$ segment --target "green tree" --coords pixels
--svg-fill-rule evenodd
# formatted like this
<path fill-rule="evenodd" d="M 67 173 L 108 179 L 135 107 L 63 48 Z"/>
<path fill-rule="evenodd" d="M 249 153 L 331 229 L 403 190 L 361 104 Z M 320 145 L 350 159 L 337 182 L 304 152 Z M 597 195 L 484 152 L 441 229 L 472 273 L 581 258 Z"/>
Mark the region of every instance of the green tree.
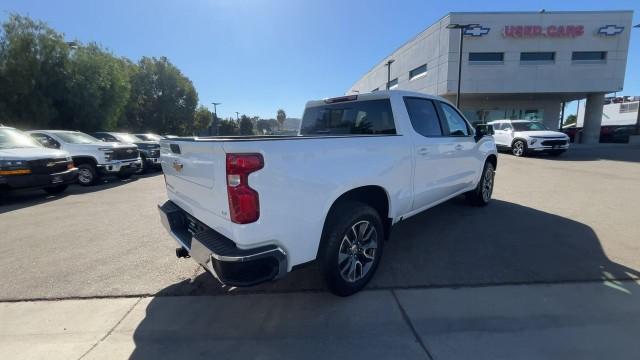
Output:
<path fill-rule="evenodd" d="M 577 122 L 577 118 L 575 114 L 570 114 L 572 115 L 568 115 L 563 124 L 563 128 L 565 126 L 575 125 Z"/>
<path fill-rule="evenodd" d="M 62 105 L 65 100 L 67 91 L 67 78 L 69 67 L 69 47 L 64 41 L 63 36 L 52 29 L 42 22 L 32 20 L 26 17 L 13 14 L 2 24 L 2 30 L 0 34 L 0 122 L 23 128 L 44 127 L 61 116 L 58 107 Z"/>
<path fill-rule="evenodd" d="M 286 120 L 286 114 L 284 110 L 283 109 L 279 109 L 277 112 L 276 120 L 277 120 L 279 127 L 280 130 L 283 130 L 284 121 Z"/>
<path fill-rule="evenodd" d="M 196 132 L 206 129 L 211 125 L 213 117 L 213 113 L 205 106 L 201 106 L 196 109 L 194 116 L 193 127 L 193 131 Z"/>
<path fill-rule="evenodd" d="M 181 73 L 179 69 L 169 62 L 166 57 L 156 58 L 143 57 L 138 64 L 138 67 L 131 79 L 132 88 L 130 100 L 130 107 L 133 112 L 127 120 L 134 128 L 130 130 L 151 130 L 162 133 L 185 134 L 193 132 L 193 121 L 198 98 L 196 91 L 191 81 Z"/>
<path fill-rule="evenodd" d="M 97 129 L 108 130 L 116 129 L 130 96 L 129 68 L 126 61 L 115 57 L 96 44 L 90 44 L 86 46 L 81 46 L 72 52 L 68 80 L 68 91 L 66 95 L 64 110 L 65 118 L 50 125 L 56 128 L 68 128 L 86 131 L 93 131 Z"/>
<path fill-rule="evenodd" d="M 240 135 L 253 135 L 253 131 L 254 127 L 252 120 L 252 119 L 245 115 L 242 115 L 240 119 L 239 129 Z"/>
<path fill-rule="evenodd" d="M 231 119 L 227 119 L 225 120 L 219 120 L 218 135 L 222 136 L 237 135 L 238 133 L 238 125 L 236 121 Z"/>

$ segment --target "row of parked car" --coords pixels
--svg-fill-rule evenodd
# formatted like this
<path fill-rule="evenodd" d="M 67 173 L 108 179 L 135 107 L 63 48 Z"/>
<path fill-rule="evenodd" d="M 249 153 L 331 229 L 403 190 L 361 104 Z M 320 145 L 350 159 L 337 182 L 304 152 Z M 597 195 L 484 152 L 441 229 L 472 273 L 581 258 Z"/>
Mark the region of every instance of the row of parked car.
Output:
<path fill-rule="evenodd" d="M 76 182 L 84 186 L 94 185 L 101 177 L 112 175 L 125 179 L 137 174 L 160 168 L 160 140 L 164 137 L 153 134 L 133 134 L 114 132 L 98 132 L 90 135 L 79 131 L 57 130 L 36 130 L 23 132 L 17 129 L 0 125 L 0 191 L 28 188 L 41 188 L 50 193 L 59 193 L 65 190 L 69 184 Z"/>

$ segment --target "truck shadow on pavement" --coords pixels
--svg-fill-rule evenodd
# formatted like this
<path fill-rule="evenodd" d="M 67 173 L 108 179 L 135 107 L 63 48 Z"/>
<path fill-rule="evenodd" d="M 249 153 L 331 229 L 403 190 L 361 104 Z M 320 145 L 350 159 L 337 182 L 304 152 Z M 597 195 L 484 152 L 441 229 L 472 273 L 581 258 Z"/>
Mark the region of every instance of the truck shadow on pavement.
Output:
<path fill-rule="evenodd" d="M 448 287 L 480 287 L 494 285 L 599 282 L 624 296 L 640 291 L 636 283 L 621 281 L 640 278 L 640 272 L 607 259 L 596 233 L 587 225 L 559 216 L 505 201 L 495 200 L 485 208 L 468 207 L 462 198 L 457 198 L 404 221 L 394 228 L 390 241 L 385 244 L 384 255 L 376 274 L 367 289 L 412 289 Z M 227 350 L 247 343 L 247 338 L 267 336 L 271 329 L 296 327 L 293 323 L 302 321 L 321 322 L 327 320 L 312 314 L 323 314 L 340 304 L 349 303 L 354 298 L 340 299 L 326 293 L 317 265 L 310 265 L 279 281 L 251 288 L 235 289 L 222 286 L 211 275 L 204 273 L 161 290 L 146 308 L 146 316 L 135 330 L 134 339 L 136 347 L 131 359 L 161 358 L 167 346 L 159 332 L 174 331 L 177 341 L 193 341 L 185 334 L 194 332 L 185 322 L 185 329 L 179 329 L 169 324 L 184 324 L 183 313 L 166 299 L 184 295 L 219 295 L 213 298 L 185 298 L 195 301 L 209 301 L 217 303 L 223 299 L 233 299 L 235 294 L 308 292 L 312 293 L 282 294 L 287 298 L 307 298 L 317 296 L 325 300 L 316 302 L 317 309 L 309 313 L 307 318 L 286 317 L 270 325 L 264 322 L 269 309 L 261 304 L 249 305 L 237 314 L 217 316 L 216 313 L 235 310 L 200 306 L 205 312 L 194 316 L 194 320 L 211 319 L 213 328 L 230 329 L 236 327 L 237 317 L 252 330 L 245 337 L 225 338 L 224 331 L 209 331 L 211 342 L 202 343 L 203 339 L 192 347 L 185 343 L 179 347 L 187 353 L 178 353 L 182 357 L 203 357 L 216 354 L 222 347 Z M 597 297 L 585 301 L 599 301 Z M 167 358 L 177 354 L 169 352 Z"/>
<path fill-rule="evenodd" d="M 135 175 L 128 179 L 120 179 L 116 177 L 110 177 L 99 180 L 93 185 L 87 187 L 76 184 L 71 184 L 63 193 L 52 195 L 46 193 L 42 190 L 38 189 L 33 189 L 17 190 L 4 193 L 0 193 L 0 214 L 54 201 L 70 196 L 96 192 L 110 189 L 131 183 L 141 178 L 156 176 L 162 174 L 162 172 L 155 172 L 142 175 Z"/>

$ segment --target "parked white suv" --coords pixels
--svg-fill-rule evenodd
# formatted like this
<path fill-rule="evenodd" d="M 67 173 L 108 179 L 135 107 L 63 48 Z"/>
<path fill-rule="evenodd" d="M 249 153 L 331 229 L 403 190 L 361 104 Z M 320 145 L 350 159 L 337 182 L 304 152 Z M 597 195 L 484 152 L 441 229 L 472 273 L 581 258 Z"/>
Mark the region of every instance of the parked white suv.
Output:
<path fill-rule="evenodd" d="M 94 184 L 101 175 L 115 175 L 121 178 L 128 178 L 140 168 L 142 163 L 136 146 L 101 141 L 87 134 L 76 131 L 54 130 L 34 130 L 27 132 L 46 147 L 64 150 L 69 153 L 78 169 L 78 183 L 86 186 Z"/>
<path fill-rule="evenodd" d="M 546 153 L 557 156 L 565 152 L 569 147 L 569 137 L 562 132 L 549 130 L 545 125 L 539 122 L 526 120 L 498 120 L 487 123 L 493 126 L 495 132 L 493 137 L 498 148 L 505 149 L 509 149 L 513 155 L 520 157 L 532 153 Z"/>
<path fill-rule="evenodd" d="M 463 193 L 473 205 L 486 205 L 491 199 L 497 154 L 490 126 L 481 124 L 474 130 L 457 109 L 444 99 L 419 93 L 400 91 L 382 91 L 308 102 L 298 136 L 270 136 L 161 139 L 161 158 L 169 201 L 159 206 L 162 222 L 179 245 L 176 254 L 180 257 L 190 256 L 222 282 L 234 286 L 248 286 L 278 278 L 308 262 L 318 259 L 330 289 L 338 295 L 349 295 L 361 289 L 373 276 L 392 225 Z M 463 226 L 464 219 L 452 219 L 452 226 Z"/>

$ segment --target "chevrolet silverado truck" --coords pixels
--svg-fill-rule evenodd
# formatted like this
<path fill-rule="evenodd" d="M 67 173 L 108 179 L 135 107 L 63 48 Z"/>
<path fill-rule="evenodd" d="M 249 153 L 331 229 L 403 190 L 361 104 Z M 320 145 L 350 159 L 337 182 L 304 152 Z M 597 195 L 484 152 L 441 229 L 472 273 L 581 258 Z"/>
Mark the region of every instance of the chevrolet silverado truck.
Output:
<path fill-rule="evenodd" d="M 45 148 L 25 133 L 13 128 L 0 125 L 0 192 L 19 189 L 32 188 L 40 188 L 50 194 L 62 193 L 70 184 L 75 182 L 77 177 L 77 171 L 71 158 L 68 153 L 64 151 Z"/>
<path fill-rule="evenodd" d="M 160 167 L 159 161 L 160 151 L 160 146 L 158 140 L 143 140 L 137 136 L 128 133 L 112 132 L 99 132 L 91 134 L 95 137 L 104 141 L 111 142 L 116 142 L 124 144 L 129 144 L 136 145 L 138 148 L 142 162 L 142 165 L 137 173 L 145 173 L 150 170 Z"/>
<path fill-rule="evenodd" d="M 34 130 L 28 132 L 33 138 L 40 142 L 43 146 L 68 151 L 78 169 L 78 184 L 85 186 L 92 185 L 103 176 L 114 175 L 122 179 L 128 178 L 138 171 L 142 165 L 136 145 L 126 145 L 115 143 L 105 143 L 83 132 L 60 130 Z"/>
<path fill-rule="evenodd" d="M 454 106 L 444 99 L 419 93 L 400 91 L 381 91 L 307 102 L 298 136 L 278 136 L 183 138 L 161 140 L 161 159 L 169 200 L 159 206 L 162 223 L 178 244 L 177 257 L 190 257 L 223 283 L 232 286 L 249 286 L 279 278 L 311 261 L 318 261 L 329 289 L 337 295 L 346 296 L 362 289 L 372 277 L 382 256 L 384 245 L 393 225 L 451 198 L 464 194 L 471 204 L 481 206 L 490 203 L 497 163 L 497 153 L 490 125 L 478 125 L 475 129 Z"/>

